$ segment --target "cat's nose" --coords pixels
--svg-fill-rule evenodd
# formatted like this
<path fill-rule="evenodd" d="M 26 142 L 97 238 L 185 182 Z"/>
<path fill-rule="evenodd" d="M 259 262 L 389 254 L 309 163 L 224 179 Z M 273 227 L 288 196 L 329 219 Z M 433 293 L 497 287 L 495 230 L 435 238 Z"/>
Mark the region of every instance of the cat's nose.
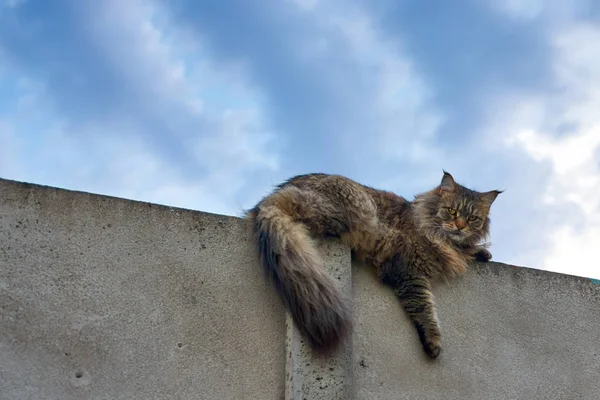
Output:
<path fill-rule="evenodd" d="M 466 225 L 466 221 L 462 218 L 458 218 L 455 222 L 455 227 L 456 225 L 457 230 L 460 230 L 459 231 L 465 228 L 467 224 Z"/>

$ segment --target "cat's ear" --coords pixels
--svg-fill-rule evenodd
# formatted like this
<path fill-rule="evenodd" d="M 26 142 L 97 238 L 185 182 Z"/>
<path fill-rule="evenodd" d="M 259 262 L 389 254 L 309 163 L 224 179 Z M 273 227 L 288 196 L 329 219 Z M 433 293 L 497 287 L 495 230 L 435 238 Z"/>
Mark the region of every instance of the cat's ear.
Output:
<path fill-rule="evenodd" d="M 455 191 L 456 187 L 456 183 L 454 179 L 451 174 L 445 171 L 443 171 L 443 175 L 439 188 L 440 193 L 443 191 L 447 192 L 451 192 Z"/>
<path fill-rule="evenodd" d="M 493 190 L 491 191 L 482 193 L 480 196 L 480 199 L 490 205 L 492 204 L 499 194 L 503 193 L 503 191 L 501 190 Z"/>

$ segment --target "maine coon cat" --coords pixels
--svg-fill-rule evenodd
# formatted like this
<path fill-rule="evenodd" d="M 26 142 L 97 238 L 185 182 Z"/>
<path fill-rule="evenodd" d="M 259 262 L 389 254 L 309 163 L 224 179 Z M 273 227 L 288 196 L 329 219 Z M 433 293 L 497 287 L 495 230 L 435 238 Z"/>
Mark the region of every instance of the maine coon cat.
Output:
<path fill-rule="evenodd" d="M 391 287 L 415 327 L 424 351 L 430 358 L 437 358 L 441 350 L 441 335 L 430 285 L 433 279 L 455 276 L 464 272 L 471 261 L 489 261 L 492 256 L 485 243 L 490 229 L 489 209 L 501 190 L 478 192 L 456 182 L 450 173 L 444 172 L 440 184 L 428 191 L 419 194 L 411 201 L 393 193 L 368 187 L 343 176 L 315 173 L 296 176 L 280 184 L 247 213 L 253 227 L 260 260 L 298 328 L 315 351 L 329 351 L 334 349 L 352 328 L 348 299 L 344 298 L 334 279 L 326 273 L 312 240 L 327 237 L 337 237 L 352 249 L 353 254 L 375 268 L 381 282 Z"/>

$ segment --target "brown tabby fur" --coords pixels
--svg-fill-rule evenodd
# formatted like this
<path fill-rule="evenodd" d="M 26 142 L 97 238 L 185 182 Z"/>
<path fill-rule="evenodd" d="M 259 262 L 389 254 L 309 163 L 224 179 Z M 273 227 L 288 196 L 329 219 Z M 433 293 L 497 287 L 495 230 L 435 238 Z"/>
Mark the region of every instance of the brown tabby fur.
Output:
<path fill-rule="evenodd" d="M 333 278 L 327 274 L 313 243 L 319 237 L 338 237 L 352 249 L 354 255 L 374 266 L 380 280 L 391 287 L 416 329 L 425 352 L 431 358 L 437 358 L 441 350 L 441 336 L 430 286 L 430 280 L 464 273 L 470 261 L 489 261 L 492 256 L 484 242 L 489 233 L 489 210 L 499 191 L 477 192 L 458 184 L 445 170 L 441 182 L 436 188 L 416 196 L 412 202 L 391 192 L 374 189 L 342 176 L 317 173 L 297 176 L 285 181 L 246 214 L 252 222 L 261 262 L 271 278 L 297 326 L 315 350 L 327 352 L 336 348 L 352 328 L 348 299 L 344 297 Z"/>

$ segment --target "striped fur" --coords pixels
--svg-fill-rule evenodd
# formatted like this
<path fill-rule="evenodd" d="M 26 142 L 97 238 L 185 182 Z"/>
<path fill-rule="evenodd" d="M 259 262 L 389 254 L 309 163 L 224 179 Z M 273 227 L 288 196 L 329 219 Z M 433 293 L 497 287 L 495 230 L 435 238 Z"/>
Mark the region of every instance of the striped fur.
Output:
<path fill-rule="evenodd" d="M 441 335 L 430 285 L 432 279 L 455 276 L 464 272 L 471 261 L 489 261 L 491 256 L 484 241 L 488 237 L 490 224 L 489 213 L 491 205 L 500 191 L 478 192 L 457 184 L 449 173 L 444 172 L 441 183 L 430 191 L 417 195 L 411 202 L 393 193 L 368 187 L 343 176 L 324 174 L 309 174 L 297 176 L 281 184 L 246 214 L 252 223 L 260 261 L 293 318 L 296 325 L 315 350 L 327 352 L 335 349 L 352 329 L 351 314 L 349 304 L 334 280 L 327 274 L 313 241 L 325 237 L 338 237 L 353 250 L 353 254 L 374 267 L 380 280 L 393 289 L 400 303 L 414 325 L 425 352 L 430 358 L 437 358 L 441 350 Z"/>

